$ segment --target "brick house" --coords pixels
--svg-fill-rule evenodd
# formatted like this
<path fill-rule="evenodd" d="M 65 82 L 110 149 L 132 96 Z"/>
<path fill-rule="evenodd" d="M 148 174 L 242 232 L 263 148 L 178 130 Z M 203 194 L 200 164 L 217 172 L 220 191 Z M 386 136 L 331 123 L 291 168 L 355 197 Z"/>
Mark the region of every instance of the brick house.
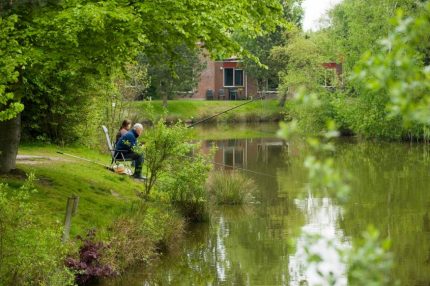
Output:
<path fill-rule="evenodd" d="M 343 64 L 341 63 L 331 62 L 327 62 L 322 64 L 323 68 L 325 69 L 324 82 L 324 87 L 327 88 L 332 89 L 338 87 L 343 87 L 344 85 L 343 72 Z"/>
<path fill-rule="evenodd" d="M 248 76 L 241 66 L 241 60 L 234 57 L 220 61 L 214 61 L 205 55 L 203 58 L 206 63 L 206 68 L 202 71 L 196 92 L 191 96 L 196 99 L 221 100 L 235 100 L 246 99 L 257 96 L 257 85 L 255 80 Z"/>

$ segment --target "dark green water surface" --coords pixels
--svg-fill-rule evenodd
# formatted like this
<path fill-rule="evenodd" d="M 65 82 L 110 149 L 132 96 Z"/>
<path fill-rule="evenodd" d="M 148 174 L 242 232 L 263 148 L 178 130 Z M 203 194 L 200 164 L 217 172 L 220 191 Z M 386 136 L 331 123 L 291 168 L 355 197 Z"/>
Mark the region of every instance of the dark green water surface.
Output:
<path fill-rule="evenodd" d="M 351 182 L 352 190 L 348 203 L 339 207 L 331 198 L 316 197 L 307 192 L 307 173 L 302 163 L 308 152 L 306 145 L 301 142 L 287 142 L 271 138 L 204 141 L 204 147 L 215 143 L 219 148 L 213 160 L 219 163 L 247 169 L 266 174 L 244 173 L 254 179 L 258 187 L 258 192 L 255 196 L 258 203 L 244 207 L 222 207 L 212 210 L 210 223 L 192 226 L 178 250 L 161 258 L 152 268 L 136 267 L 117 279 L 105 281 L 101 285 L 309 285 L 317 282 L 311 273 L 305 272 L 303 266 L 303 255 L 304 241 L 302 237 L 302 230 L 324 233 L 337 244 L 348 246 L 371 224 L 378 228 L 383 236 L 391 239 L 396 265 L 392 275 L 398 278 L 402 285 L 430 285 L 430 147 L 420 144 L 363 142 L 353 139 L 341 139 L 336 144 L 335 160 L 338 167 L 349 170 L 353 177 Z M 329 261 L 326 266 L 342 273 L 344 266 L 321 246 L 321 251 Z M 337 285 L 345 285 L 345 280 L 341 279 Z"/>

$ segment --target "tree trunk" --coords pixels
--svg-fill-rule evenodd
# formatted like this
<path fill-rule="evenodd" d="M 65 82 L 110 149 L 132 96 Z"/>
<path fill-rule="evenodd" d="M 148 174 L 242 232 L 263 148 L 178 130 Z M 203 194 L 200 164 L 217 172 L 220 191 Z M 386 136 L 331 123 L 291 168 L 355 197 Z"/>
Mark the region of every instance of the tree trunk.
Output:
<path fill-rule="evenodd" d="M 166 91 L 164 91 L 163 94 L 163 107 L 166 108 L 167 108 L 168 104 L 168 96 Z"/>
<path fill-rule="evenodd" d="M 16 168 L 16 158 L 18 150 L 20 140 L 21 136 L 21 116 L 20 114 L 11 120 L 0 122 L 0 173 L 7 173 Z"/>
<path fill-rule="evenodd" d="M 287 94 L 286 92 L 282 94 L 280 98 L 278 106 L 280 107 L 284 107 L 287 99 Z"/>

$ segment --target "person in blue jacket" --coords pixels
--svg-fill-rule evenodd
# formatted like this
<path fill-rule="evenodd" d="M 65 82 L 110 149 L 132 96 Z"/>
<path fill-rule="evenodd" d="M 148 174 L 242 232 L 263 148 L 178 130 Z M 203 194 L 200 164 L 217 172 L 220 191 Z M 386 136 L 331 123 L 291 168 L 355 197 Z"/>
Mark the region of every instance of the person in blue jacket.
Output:
<path fill-rule="evenodd" d="M 133 147 L 137 145 L 137 138 L 141 135 L 143 131 L 143 127 L 141 123 L 136 123 L 131 130 L 126 133 L 120 137 L 116 145 L 115 150 L 115 154 L 118 159 L 118 153 L 122 153 L 123 157 L 127 159 L 131 159 L 134 161 L 135 169 L 133 177 L 140 179 L 146 179 L 142 174 L 142 167 L 144 160 L 143 154 L 138 154 L 133 151 Z"/>

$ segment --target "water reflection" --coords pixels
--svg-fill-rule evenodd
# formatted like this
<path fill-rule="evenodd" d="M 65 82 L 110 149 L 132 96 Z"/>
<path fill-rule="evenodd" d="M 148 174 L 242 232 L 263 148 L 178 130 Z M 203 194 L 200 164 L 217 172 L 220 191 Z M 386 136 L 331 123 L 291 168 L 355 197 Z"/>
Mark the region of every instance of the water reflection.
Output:
<path fill-rule="evenodd" d="M 307 199 L 299 199 L 295 200 L 296 205 L 305 215 L 306 224 L 301 229 L 301 234 L 296 240 L 296 252 L 290 256 L 290 265 L 289 269 L 290 275 L 290 285 L 293 286 L 306 284 L 307 285 L 326 285 L 327 281 L 322 277 L 336 277 L 336 283 L 333 285 L 347 285 L 346 275 L 345 274 L 346 268 L 342 261 L 340 254 L 336 250 L 343 250 L 351 246 L 346 240 L 342 230 L 338 229 L 338 221 L 342 214 L 342 209 L 338 206 L 334 204 L 330 198 L 315 198 L 309 193 Z M 306 249 L 322 258 L 326 263 L 318 265 L 312 263 L 309 267 L 305 267 L 308 262 L 308 257 Z M 318 234 L 321 237 L 316 241 L 309 241 L 308 236 Z"/>
<path fill-rule="evenodd" d="M 244 168 L 271 175 L 267 176 L 251 173 L 244 174 L 256 180 L 259 191 L 256 196 L 259 203 L 248 207 L 226 207 L 213 210 L 210 223 L 194 226 L 179 251 L 164 257 L 154 269 L 136 268 L 119 279 L 107 281 L 102 285 L 313 285 L 319 281 L 314 269 L 304 272 L 304 249 L 307 244 L 302 232 L 316 232 L 324 235 L 337 247 L 349 247 L 352 243 L 369 224 L 373 224 L 386 236 L 391 238 L 397 267 L 392 273 L 405 285 L 428 285 L 430 281 L 430 198 L 429 151 L 423 145 L 354 142 L 350 140 L 342 140 L 337 144 L 336 163 L 338 167 L 350 170 L 355 179 L 351 182 L 353 191 L 347 204 L 340 207 L 330 198 L 317 198 L 307 193 L 307 174 L 302 162 L 308 152 L 303 141 L 286 143 L 280 139 L 257 139 L 210 141 L 204 142 L 203 149 L 208 150 L 213 143 L 218 147 L 214 159 L 217 163 L 239 168 Z M 321 271 L 333 271 L 339 278 L 338 285 L 346 285 L 344 274 L 345 268 L 336 253 L 327 250 L 327 245 L 322 244 L 315 247 L 330 262 L 323 265 Z"/>

